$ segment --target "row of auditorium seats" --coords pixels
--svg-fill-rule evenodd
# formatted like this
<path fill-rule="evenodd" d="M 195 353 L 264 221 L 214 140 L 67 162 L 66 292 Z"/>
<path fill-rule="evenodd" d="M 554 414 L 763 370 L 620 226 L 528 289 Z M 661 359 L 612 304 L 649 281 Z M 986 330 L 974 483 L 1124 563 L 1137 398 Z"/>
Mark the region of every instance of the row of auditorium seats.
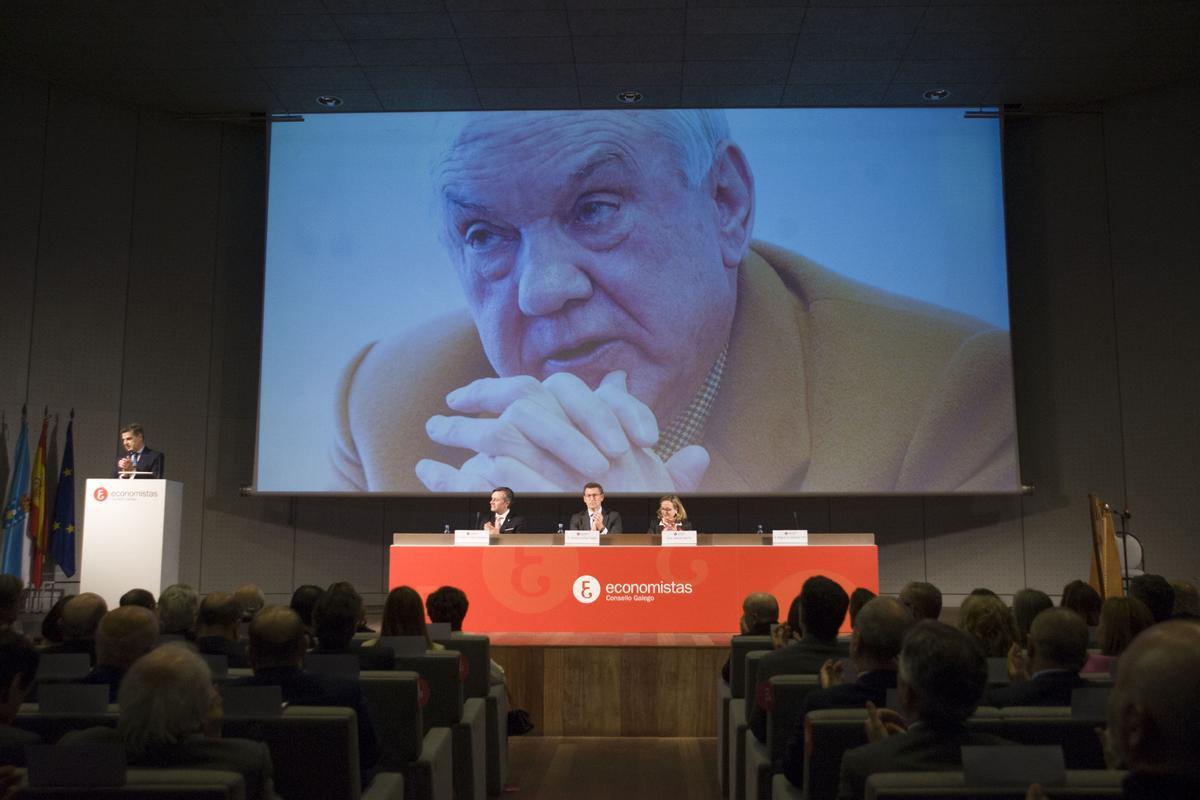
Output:
<path fill-rule="evenodd" d="M 917 798 L 934 798 L 938 800 L 1025 800 L 1028 787 L 1016 784 L 1004 786 L 986 786 L 970 783 L 964 772 L 910 772 L 906 773 L 880 773 L 869 776 L 866 785 L 866 800 L 913 800 Z M 1115 800 L 1122 797 L 1122 784 L 1127 772 L 1112 770 L 1066 770 L 1060 783 L 1042 785 L 1045 795 L 1051 800 Z M 782 774 L 774 776 L 772 797 L 776 800 L 804 800 L 804 794 L 786 780 Z"/>
<path fill-rule="evenodd" d="M 404 775 L 406 798 L 455 798 L 474 800 L 500 795 L 507 779 L 507 697 L 504 685 L 489 686 L 490 643 L 486 636 L 455 634 L 440 641 L 447 649 L 397 657 L 395 671 L 357 673 L 381 748 L 380 773 L 398 772 Z M 64 683 L 80 676 L 79 669 L 47 656 L 39 670 L 39 703 L 23 706 L 15 724 L 39 733 L 44 741 L 55 742 L 65 732 L 98 724 L 116 725 L 116 708 L 107 704 L 107 687 Z M 261 696 L 257 705 L 243 693 L 232 697 L 226 682 L 250 674 L 248 669 L 230 669 L 213 656 L 209 661 L 225 701 L 225 735 L 241 735 L 232 730 L 262 731 L 263 710 Z M 285 764 L 295 763 L 296 774 L 311 774 L 311 762 L 302 755 L 305 749 L 320 750 L 322 759 L 331 754 L 315 739 L 303 740 L 312 748 L 302 747 L 293 757 L 280 754 Z M 283 797 L 357 797 L 348 791 L 322 792 L 322 785 L 297 786 Z M 312 659 L 307 668 L 347 674 L 347 664 L 335 660 Z M 355 728 L 353 770 L 358 774 L 357 735 Z M 298 706 L 283 710 L 283 720 L 299 712 Z M 278 758 L 274 760 L 277 774 L 283 769 Z M 289 745 L 282 737 L 277 746 L 286 749 Z M 341 765 L 345 752 L 333 756 Z"/>
<path fill-rule="evenodd" d="M 807 693 L 820 689 L 817 675 L 776 675 L 760 688 L 756 679 L 758 662 L 771 648 L 770 636 L 734 636 L 731 640 L 731 668 L 729 685 L 717 678 L 718 740 L 718 778 L 723 796 L 735 800 L 768 800 L 781 775 L 772 776 L 780 768 L 787 743 Z M 1109 675 L 1084 675 L 1095 687 L 1075 690 L 1072 708 L 980 708 L 968 724 L 980 732 L 991 733 L 1019 743 L 1033 745 L 1061 745 L 1066 767 L 1073 770 L 1104 769 L 1103 756 L 1094 728 L 1103 724 Z M 865 743 L 865 708 L 816 712 L 808 717 L 805 778 L 807 800 L 821 800 L 835 797 L 841 756 L 846 750 Z M 758 741 L 748 727 L 755 702 L 761 702 L 767 713 L 767 742 Z M 894 693 L 889 693 L 889 705 L 896 707 Z"/>

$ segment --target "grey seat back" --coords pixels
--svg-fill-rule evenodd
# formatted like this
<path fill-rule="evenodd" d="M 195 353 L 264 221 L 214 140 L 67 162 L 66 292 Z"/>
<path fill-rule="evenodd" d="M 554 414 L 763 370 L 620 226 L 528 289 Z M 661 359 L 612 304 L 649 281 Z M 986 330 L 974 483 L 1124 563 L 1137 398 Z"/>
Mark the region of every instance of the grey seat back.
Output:
<path fill-rule="evenodd" d="M 429 698 L 423 710 L 425 731 L 435 727 L 451 726 L 461 720 L 464 697 L 464 661 L 460 653 L 452 651 L 431 651 L 419 656 L 396 656 L 395 669 L 416 672 L 428 685 Z"/>
<path fill-rule="evenodd" d="M 279 717 L 225 719 L 222 730 L 224 736 L 245 738 L 265 742 L 270 750 L 277 794 L 289 800 L 358 800 L 361 793 L 358 740 L 356 715 L 352 709 L 341 707 L 288 706 Z"/>
<path fill-rule="evenodd" d="M 876 773 L 867 778 L 865 797 L 869 800 L 911 800 L 915 798 L 936 798 L 940 800 L 974 800 L 981 797 L 990 800 L 1025 800 L 1027 787 L 990 787 L 966 785 L 963 772 L 909 772 L 905 773 Z M 1109 800 L 1122 797 L 1122 782 L 1127 774 L 1123 771 L 1089 770 L 1085 771 L 1067 771 L 1065 784 L 1057 785 L 1043 785 L 1043 792 L 1052 800 L 1067 798 L 1074 800 Z"/>
<path fill-rule="evenodd" d="M 805 753 L 804 787 L 807 800 L 832 800 L 837 797 L 841 758 L 845 751 L 866 743 L 864 724 L 867 714 L 865 709 L 818 710 L 807 715 L 805 726 L 807 737 Z"/>
<path fill-rule="evenodd" d="M 424 730 L 418 674 L 411 671 L 365 671 L 360 674 L 359 680 L 381 748 L 381 759 L 377 769 L 384 771 L 400 771 L 402 767 L 416 760 L 421 752 Z"/>
<path fill-rule="evenodd" d="M 1067 770 L 1099 770 L 1105 767 L 1103 751 L 1095 731 L 1098 723 L 1093 719 L 1072 717 L 1070 707 L 1013 707 L 999 710 L 1002 716 L 1001 736 L 1013 742 L 1029 745 L 1062 745 Z"/>
<path fill-rule="evenodd" d="M 812 692 L 820 689 L 819 675 L 778 675 L 770 678 L 768 682 L 770 699 L 767 717 L 767 745 L 772 764 L 780 765 L 785 749 L 804 703 L 806 697 Z"/>
<path fill-rule="evenodd" d="M 758 702 L 758 666 L 762 658 L 772 651 L 763 651 L 755 650 L 747 653 L 744 660 L 745 700 L 745 721 L 749 723 L 754 710 Z"/>
<path fill-rule="evenodd" d="M 487 635 L 469 634 L 458 632 L 444 638 L 434 639 L 448 650 L 459 652 L 466 658 L 467 672 L 464 688 L 465 696 L 483 698 L 487 697 L 489 686 L 490 660 L 490 639 Z"/>
<path fill-rule="evenodd" d="M 730 638 L 730 684 L 731 698 L 744 698 L 746 694 L 745 671 L 745 660 L 747 653 L 758 650 L 770 651 L 773 647 L 771 636 L 759 636 L 737 635 Z"/>
<path fill-rule="evenodd" d="M 27 703 L 22 705 L 13 722 L 13 726 L 38 734 L 45 743 L 56 743 L 63 735 L 69 732 L 99 726 L 116 728 L 118 716 L 117 705 L 108 705 L 105 711 L 93 714 L 67 714 L 47 713 L 40 711 L 36 705 Z"/>

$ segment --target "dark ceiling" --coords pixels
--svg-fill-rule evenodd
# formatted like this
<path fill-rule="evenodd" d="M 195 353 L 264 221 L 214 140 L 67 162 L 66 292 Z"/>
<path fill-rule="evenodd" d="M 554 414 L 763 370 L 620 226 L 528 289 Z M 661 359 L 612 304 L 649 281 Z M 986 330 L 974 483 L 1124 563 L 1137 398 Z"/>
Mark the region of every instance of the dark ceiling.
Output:
<path fill-rule="evenodd" d="M 924 92 L 944 88 L 952 105 L 1076 106 L 1200 76 L 1200 2 L 993 2 L 961 0 L 477 0 L 0 0 L 0 63 L 56 82 L 168 110 L 197 113 L 321 111 L 315 97 L 329 93 L 343 99 L 338 111 L 595 107 L 618 106 L 617 93 L 636 89 L 644 106 L 901 106 L 926 104 Z"/>

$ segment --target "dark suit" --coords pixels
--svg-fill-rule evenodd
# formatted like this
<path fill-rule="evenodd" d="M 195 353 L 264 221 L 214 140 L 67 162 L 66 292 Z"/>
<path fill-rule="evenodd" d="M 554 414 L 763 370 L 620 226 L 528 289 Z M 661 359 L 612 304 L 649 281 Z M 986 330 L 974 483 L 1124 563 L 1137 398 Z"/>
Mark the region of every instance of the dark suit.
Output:
<path fill-rule="evenodd" d="M 619 534 L 623 532 L 622 521 L 619 512 L 611 511 L 605 511 L 602 507 L 601 511 L 604 528 L 607 534 Z M 586 509 L 572 515 L 569 521 L 568 530 L 591 530 L 590 512 Z"/>
<path fill-rule="evenodd" d="M 747 687 L 747 702 L 754 702 L 751 715 L 750 726 L 759 741 L 766 742 L 766 712 L 759 707 L 757 701 L 758 686 L 766 684 L 770 677 L 777 675 L 808 674 L 817 674 L 826 660 L 848 657 L 848 644 L 836 641 L 826 643 L 807 633 L 801 640 L 766 654 L 758 663 L 757 684 L 754 688 L 754 695 L 750 696 L 750 687 Z"/>
<path fill-rule="evenodd" d="M 159 479 L 164 478 L 165 456 L 162 452 L 144 447 L 138 456 L 135 468 L 135 472 L 147 472 L 152 474 L 146 475 L 135 475 L 134 478 Z M 121 476 L 120 470 L 114 466 L 112 477 L 117 478 Z"/>
<path fill-rule="evenodd" d="M 1004 686 L 989 687 L 985 693 L 980 705 L 997 707 L 1020 706 L 1070 706 L 1073 689 L 1091 685 L 1075 672 L 1063 670 L 1042 673 L 1028 680 Z"/>
<path fill-rule="evenodd" d="M 659 534 L 663 533 L 661 522 L 657 521 L 652 523 L 648 531 L 649 534 Z M 686 519 L 680 522 L 680 528 L 683 530 L 694 530 L 694 526 L 691 521 Z"/>
<path fill-rule="evenodd" d="M 352 640 L 347 648 L 326 648 L 320 647 L 314 648 L 311 653 L 321 655 L 327 654 L 334 655 L 358 655 L 360 670 L 390 670 L 394 669 L 395 654 L 391 647 L 377 644 L 366 646 L 366 642 L 359 640 Z"/>
<path fill-rule="evenodd" d="M 257 669 L 254 675 L 233 680 L 227 685 L 236 686 L 266 686 L 277 685 L 281 687 L 283 700 L 290 704 L 308 706 L 326 706 L 347 707 L 356 711 L 359 742 L 361 775 L 365 784 L 379 757 L 377 742 L 369 711 L 357 680 L 340 676 L 306 673 L 296 666 Z"/>
<path fill-rule="evenodd" d="M 861 800 L 865 795 L 865 782 L 871 774 L 883 772 L 917 772 L 962 770 L 961 748 L 965 745 L 975 746 L 984 745 L 1013 744 L 1007 740 L 988 734 L 971 733 L 963 726 L 946 729 L 934 729 L 919 723 L 913 725 L 907 733 L 889 736 L 879 741 L 848 750 L 842 757 L 838 800 Z"/>
<path fill-rule="evenodd" d="M 499 527 L 499 533 L 510 533 L 523 532 L 525 525 L 524 518 L 510 514 L 504 520 L 503 525 Z M 488 514 L 485 518 L 485 522 L 489 521 L 494 524 L 495 520 L 495 515 Z"/>
<path fill-rule="evenodd" d="M 233 640 L 221 635 L 208 635 L 195 638 L 195 644 L 200 653 L 211 655 L 225 655 L 228 659 L 228 667 L 233 668 L 245 668 L 249 666 L 247 654 L 248 642 L 244 640 Z"/>
<path fill-rule="evenodd" d="M 29 745 L 35 745 L 44 743 L 39 735 L 7 724 L 0 724 L 0 766 L 10 765 L 20 767 L 26 766 L 24 748 Z"/>
<path fill-rule="evenodd" d="M 109 665 L 95 665 L 87 675 L 74 683 L 93 685 L 104 684 L 109 687 L 109 702 L 113 703 L 117 702 L 118 689 L 126 671 L 117 667 Z"/>
<path fill-rule="evenodd" d="M 265 743 L 237 738 L 209 739 L 196 734 L 176 743 L 162 745 L 140 755 L 127 754 L 129 767 L 207 769 L 233 772 L 243 775 L 247 798 L 253 800 L 278 800 L 273 787 L 273 770 L 268 747 Z M 117 729 L 104 727 L 95 727 L 66 734 L 60 742 L 64 744 L 123 744 Z"/>
<path fill-rule="evenodd" d="M 893 670 L 876 670 L 863 674 L 855 681 L 812 692 L 807 695 L 790 734 L 783 756 L 782 769 L 789 781 L 802 789 L 803 783 L 805 736 L 805 717 L 809 712 L 828 709 L 864 708 L 868 701 L 881 708 L 885 706 L 887 690 L 897 688 L 897 672 Z"/>

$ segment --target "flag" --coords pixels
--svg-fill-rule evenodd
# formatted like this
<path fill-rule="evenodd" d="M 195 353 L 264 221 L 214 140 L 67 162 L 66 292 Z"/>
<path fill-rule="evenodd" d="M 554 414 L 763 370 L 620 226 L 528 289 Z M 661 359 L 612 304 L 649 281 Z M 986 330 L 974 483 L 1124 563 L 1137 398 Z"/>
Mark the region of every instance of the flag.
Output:
<path fill-rule="evenodd" d="M 29 473 L 29 464 L 27 442 L 27 424 L 23 413 L 13 463 L 13 474 L 4 510 L 4 532 L 2 562 L 0 562 L 0 572 L 23 578 L 23 551 L 29 499 L 28 491 Z"/>
<path fill-rule="evenodd" d="M 73 421 L 74 411 L 72 410 L 55 498 L 54 512 L 49 535 L 49 545 L 53 558 L 65 575 L 69 577 L 75 575 L 75 500 L 73 480 Z"/>
<path fill-rule="evenodd" d="M 41 432 L 34 460 L 30 481 L 29 521 L 28 534 L 31 541 L 33 554 L 31 573 L 32 585 L 40 589 L 43 581 L 44 557 L 46 546 L 47 516 L 46 499 L 46 478 L 45 469 L 48 423 L 48 414 L 44 414 Z"/>

